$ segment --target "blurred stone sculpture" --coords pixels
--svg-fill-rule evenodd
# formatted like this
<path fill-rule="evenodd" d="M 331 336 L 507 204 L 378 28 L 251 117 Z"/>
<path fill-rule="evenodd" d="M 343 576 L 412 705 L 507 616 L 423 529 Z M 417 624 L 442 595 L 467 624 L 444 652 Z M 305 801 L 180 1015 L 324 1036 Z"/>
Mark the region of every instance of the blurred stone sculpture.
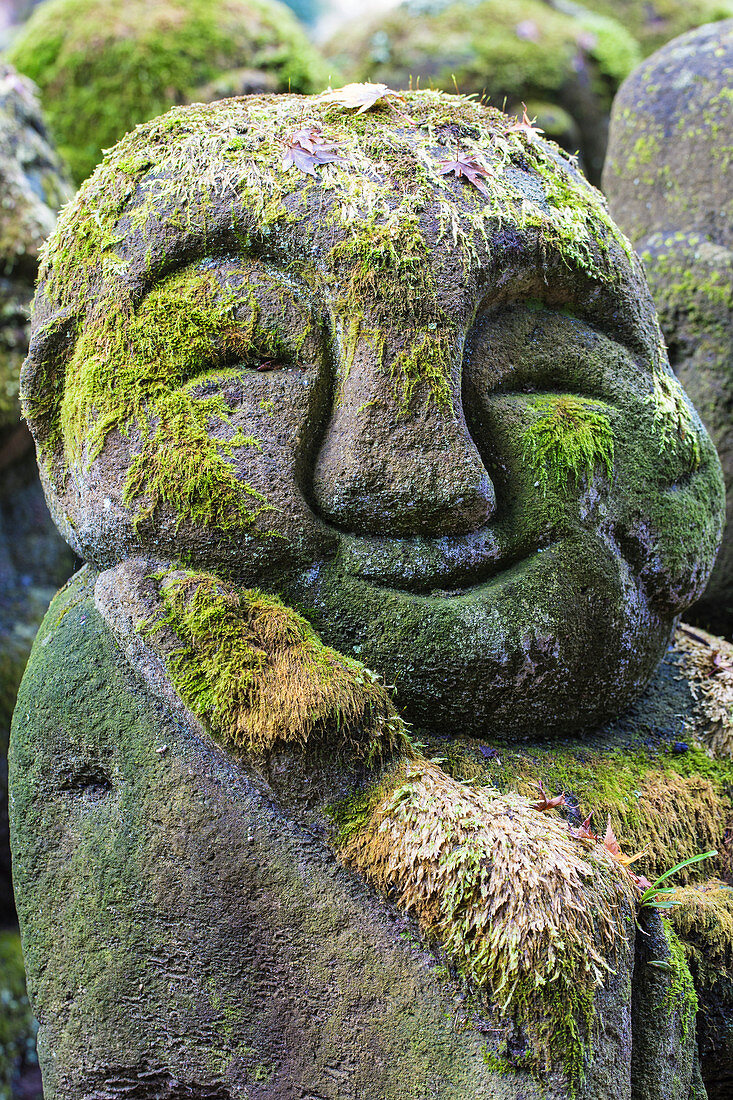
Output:
<path fill-rule="evenodd" d="M 695 994 L 680 943 L 654 914 L 634 931 L 642 879 L 630 874 L 614 835 L 555 815 L 563 800 L 522 790 L 518 763 L 501 782 L 491 741 L 588 732 L 628 708 L 656 672 L 680 613 L 703 590 L 718 546 L 723 510 L 721 470 L 712 445 L 668 364 L 640 266 L 596 193 L 557 149 L 503 114 L 464 98 L 356 85 L 315 97 L 261 96 L 177 109 L 122 140 L 62 215 L 41 274 L 22 393 L 54 519 L 86 566 L 51 608 L 18 699 L 12 745 L 15 877 L 47 1100 L 126 1096 L 277 1097 L 448 1098 L 629 1097 L 700 1096 L 694 1033 Z M 678 790 L 674 850 L 723 837 L 724 768 L 711 761 L 704 795 L 674 766 L 666 786 L 652 745 L 682 712 L 660 686 L 659 716 L 644 725 L 647 756 L 629 782 Z M 624 772 L 617 749 L 639 735 L 607 726 L 598 765 Z M 702 727 L 701 710 L 685 680 L 690 739 Z M 578 770 L 558 744 L 543 758 Z"/>
<path fill-rule="evenodd" d="M 90 174 L 102 152 L 135 125 L 161 113 L 175 103 L 184 103 L 231 70 L 248 70 L 251 76 L 239 80 L 239 91 L 248 89 L 285 91 L 304 92 L 320 91 L 328 81 L 328 69 L 293 14 L 278 0 L 124 0 L 46 0 L 16 35 L 7 54 L 13 65 L 37 82 L 52 134 L 77 183 Z M 236 76 L 227 78 L 236 85 Z"/>
<path fill-rule="evenodd" d="M 382 81 L 394 88 L 431 87 L 488 97 L 492 105 L 521 114 L 523 101 L 546 133 L 574 153 L 580 150 L 584 170 L 593 182 L 599 182 L 606 142 L 609 112 L 615 91 L 641 58 L 637 43 L 621 23 L 576 5 L 556 5 L 539 0 L 409 0 L 393 10 L 366 17 L 340 29 L 323 49 L 336 66 L 351 80 Z"/>
<path fill-rule="evenodd" d="M 673 368 L 694 401 L 716 445 L 723 466 L 727 492 L 727 520 L 723 546 L 705 594 L 693 610 L 699 621 L 729 636 L 733 625 L 733 197 L 730 180 L 733 133 L 731 90 L 733 83 L 733 19 L 695 30 L 668 44 L 644 63 L 623 86 L 613 107 L 610 149 L 603 180 L 614 215 L 642 255 Z"/>
<path fill-rule="evenodd" d="M 17 689 L 35 632 L 54 592 L 73 570 L 73 556 L 59 536 L 48 515 L 38 477 L 31 435 L 21 421 L 18 394 L 20 368 L 28 346 L 31 301 L 41 245 L 54 226 L 58 207 L 71 196 L 71 189 L 59 161 L 48 141 L 33 85 L 7 65 L 0 66 L 0 920 L 7 920 L 13 911 L 7 825 L 6 751 L 9 728 Z"/>
<path fill-rule="evenodd" d="M 649 55 L 670 40 L 686 32 L 702 25 L 727 19 L 733 16 L 733 0 L 584 0 L 583 6 L 597 13 L 611 17 L 622 23 L 640 44 L 644 55 Z M 561 0 L 556 0 L 555 5 L 559 8 L 572 6 Z"/>

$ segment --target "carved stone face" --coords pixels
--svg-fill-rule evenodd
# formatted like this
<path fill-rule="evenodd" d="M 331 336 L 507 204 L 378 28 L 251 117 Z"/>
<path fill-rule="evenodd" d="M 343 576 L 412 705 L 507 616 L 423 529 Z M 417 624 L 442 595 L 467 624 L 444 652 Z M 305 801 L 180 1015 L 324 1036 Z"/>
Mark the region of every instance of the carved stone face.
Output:
<path fill-rule="evenodd" d="M 124 140 L 78 196 L 52 240 L 36 304 L 35 335 L 24 378 L 25 410 L 36 436 L 55 519 L 79 554 L 103 568 L 134 554 L 211 569 L 234 581 L 279 594 L 302 610 L 329 644 L 357 656 L 397 686 L 397 699 L 418 721 L 515 736 L 571 729 L 615 714 L 646 682 L 667 642 L 673 619 L 704 586 L 719 539 L 723 495 L 715 451 L 667 365 L 645 284 L 599 200 L 552 147 L 510 129 L 506 117 L 458 97 L 418 92 L 355 117 L 337 104 L 293 97 L 262 97 L 178 110 Z M 314 176 L 281 163 L 292 133 L 309 128 L 339 162 L 313 166 Z M 476 184 L 443 169 L 453 160 L 484 165 Z"/>

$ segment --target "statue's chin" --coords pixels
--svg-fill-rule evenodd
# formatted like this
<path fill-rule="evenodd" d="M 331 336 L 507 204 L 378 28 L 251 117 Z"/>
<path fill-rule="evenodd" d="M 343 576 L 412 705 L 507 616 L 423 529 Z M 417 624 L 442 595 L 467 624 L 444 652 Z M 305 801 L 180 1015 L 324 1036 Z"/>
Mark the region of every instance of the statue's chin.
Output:
<path fill-rule="evenodd" d="M 454 589 L 440 581 L 432 591 L 396 586 L 386 577 L 365 576 L 345 554 L 334 562 L 314 566 L 288 585 L 281 595 L 309 618 L 325 642 L 374 669 L 397 688 L 397 699 L 407 718 L 426 727 L 516 740 L 593 728 L 620 713 L 644 687 L 665 651 L 674 625 L 650 608 L 641 582 L 614 546 L 595 535 L 557 542 L 471 585 L 465 581 Z"/>

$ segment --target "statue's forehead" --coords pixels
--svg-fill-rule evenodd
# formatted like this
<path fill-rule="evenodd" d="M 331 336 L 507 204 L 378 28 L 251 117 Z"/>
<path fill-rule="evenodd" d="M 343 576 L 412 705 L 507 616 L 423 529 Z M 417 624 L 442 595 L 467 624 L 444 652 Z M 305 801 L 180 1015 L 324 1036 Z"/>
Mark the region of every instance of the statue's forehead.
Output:
<path fill-rule="evenodd" d="M 617 298 L 612 310 L 621 315 L 639 312 L 638 295 L 623 291 L 637 281 L 629 246 L 608 217 L 602 198 L 577 176 L 555 149 L 538 140 L 523 141 L 508 134 L 509 119 L 462 97 L 422 93 L 405 97 L 404 105 L 357 117 L 316 97 L 255 97 L 175 110 L 125 138 L 107 157 L 64 216 L 47 249 L 37 315 L 39 323 L 66 308 L 80 317 L 107 314 L 124 299 L 138 305 L 153 286 L 184 265 L 225 254 L 249 255 L 314 289 L 339 311 L 372 309 L 383 318 L 422 324 L 446 313 L 457 322 L 469 316 L 484 288 L 497 300 L 527 295 L 571 303 L 587 291 Z M 299 134 L 298 141 L 324 140 L 339 160 L 309 166 L 313 172 L 285 166 L 286 151 Z"/>

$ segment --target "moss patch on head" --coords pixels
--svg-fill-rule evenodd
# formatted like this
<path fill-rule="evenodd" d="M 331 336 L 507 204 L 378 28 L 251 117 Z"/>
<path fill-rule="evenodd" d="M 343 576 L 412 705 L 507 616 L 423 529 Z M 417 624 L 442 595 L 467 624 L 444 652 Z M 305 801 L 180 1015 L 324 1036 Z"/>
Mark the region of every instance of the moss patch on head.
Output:
<path fill-rule="evenodd" d="M 620 913 L 631 910 L 634 895 L 629 877 L 600 849 L 586 850 L 570 837 L 567 827 L 534 809 L 522 796 L 466 786 L 451 779 L 433 763 L 411 757 L 383 780 L 376 797 L 364 795 L 356 804 L 356 817 L 342 825 L 336 843 L 343 860 L 417 917 L 423 930 L 443 948 L 460 973 L 474 986 L 486 992 L 503 1016 L 513 1018 L 524 1028 L 532 1046 L 531 1064 L 539 1070 L 562 1065 L 574 1090 L 581 1082 L 590 1042 L 594 990 L 603 983 L 623 934 Z"/>
<path fill-rule="evenodd" d="M 45 250 L 36 307 L 37 318 L 70 312 L 69 335 L 78 334 L 68 363 L 48 353 L 25 392 L 25 412 L 39 440 L 42 457 L 59 483 L 85 450 L 92 460 L 112 429 L 141 431 L 141 458 L 126 484 L 126 498 L 146 516 L 166 501 L 189 520 L 215 519 L 209 485 L 230 485 L 225 523 L 248 523 L 264 503 L 228 474 L 229 449 L 252 443 L 228 437 L 204 442 L 206 416 L 226 422 L 224 406 L 204 408 L 194 393 L 179 396 L 175 415 L 164 405 L 163 392 L 184 386 L 202 362 L 225 367 L 237 356 L 274 355 L 245 290 L 218 297 L 214 278 L 197 265 L 159 285 L 139 304 L 135 296 L 141 280 L 166 264 L 165 248 L 183 244 L 206 254 L 211 233 L 227 236 L 234 250 L 262 250 L 327 298 L 345 331 L 347 371 L 359 340 L 370 340 L 381 358 L 387 321 L 405 325 L 404 352 L 384 364 L 404 408 L 425 394 L 439 404 L 449 404 L 454 362 L 444 338 L 456 321 L 436 300 L 435 241 L 441 246 L 436 260 L 467 272 L 480 255 L 488 265 L 497 232 L 519 234 L 540 265 L 554 252 L 571 268 L 608 285 L 628 277 L 631 248 L 610 219 L 601 195 L 585 183 L 557 150 L 514 130 L 506 115 L 463 97 L 424 91 L 356 116 L 327 99 L 264 95 L 178 109 L 123 139 L 69 205 Z M 320 166 L 315 179 L 283 165 L 285 141 L 304 126 L 314 127 L 339 149 L 340 161 Z M 456 141 L 462 155 L 486 165 L 485 189 L 444 173 L 446 163 L 456 156 Z M 196 486 L 189 479 L 191 453 L 198 452 L 205 468 Z M 172 445 L 188 452 L 171 460 L 162 451 Z M 294 243 L 300 228 L 309 236 L 307 248 Z"/>
<path fill-rule="evenodd" d="M 614 443 L 613 430 L 608 416 L 599 411 L 599 406 L 590 400 L 574 396 L 561 396 L 557 398 L 538 397 L 536 404 L 542 414 L 527 430 L 524 437 L 524 454 L 526 462 L 537 472 L 542 490 L 567 491 L 572 480 L 576 485 L 584 474 L 589 482 L 597 468 L 602 466 L 609 480 L 613 475 Z"/>
<path fill-rule="evenodd" d="M 213 734 L 231 749 L 260 752 L 284 743 L 312 747 L 320 742 L 369 758 L 398 744 L 405 731 L 385 687 L 371 670 L 325 646 L 305 620 L 272 595 L 228 587 L 212 574 L 173 572 L 158 577 L 162 614 L 145 625 L 144 631 L 150 639 L 159 636 L 171 681 L 185 704 L 208 724 Z"/>
<path fill-rule="evenodd" d="M 103 0 L 51 0 L 36 10 L 15 39 L 8 54 L 12 64 L 39 84 L 51 129 L 78 182 L 88 176 L 106 149 L 133 127 L 190 98 L 197 87 L 231 69 L 244 68 L 275 74 L 279 90 L 314 92 L 325 86 L 329 71 L 286 6 L 272 0 L 129 0 L 122 6 Z"/>

